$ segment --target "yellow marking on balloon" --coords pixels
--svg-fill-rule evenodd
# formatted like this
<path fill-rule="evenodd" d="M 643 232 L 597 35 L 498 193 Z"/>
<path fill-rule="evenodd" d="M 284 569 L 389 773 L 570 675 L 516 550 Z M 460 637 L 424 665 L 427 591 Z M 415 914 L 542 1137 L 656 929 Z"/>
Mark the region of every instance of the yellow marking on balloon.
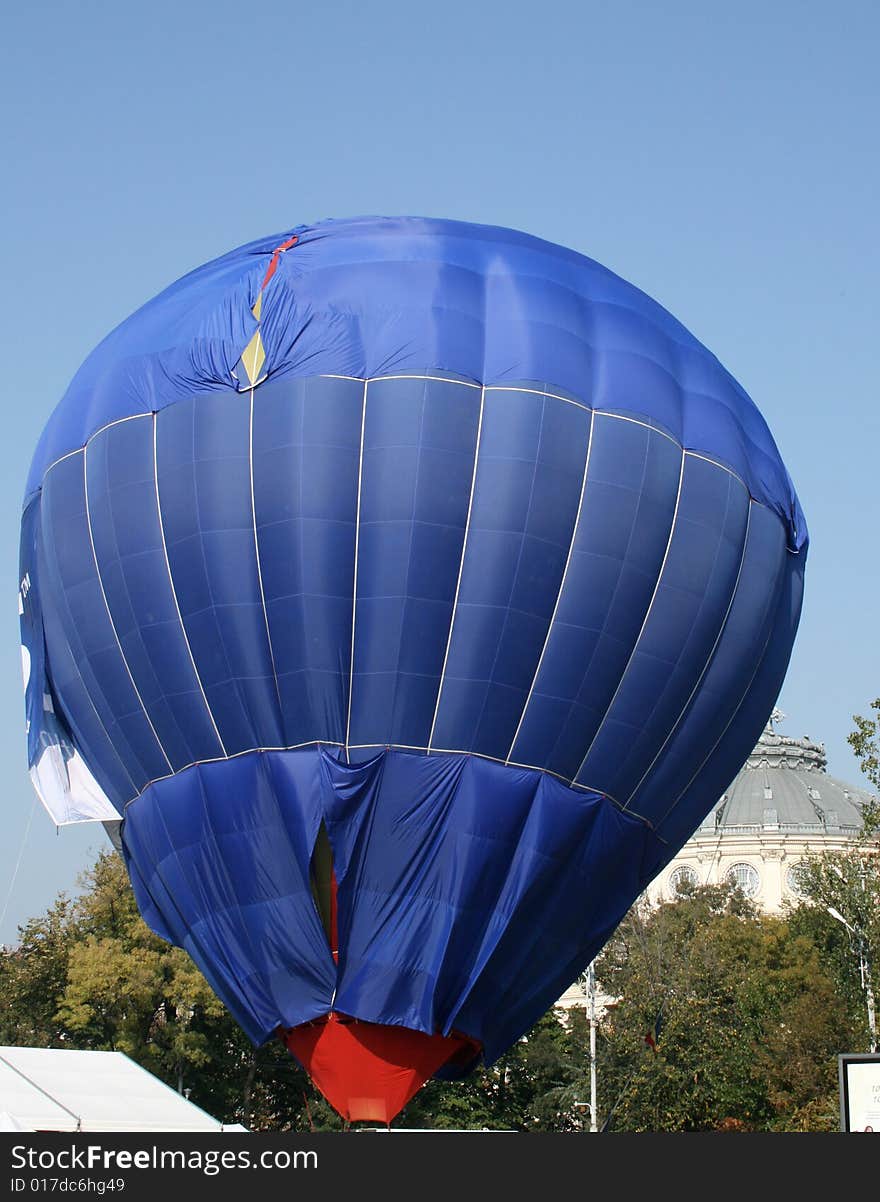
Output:
<path fill-rule="evenodd" d="M 253 385 L 259 376 L 260 372 L 265 361 L 265 354 L 259 330 L 256 330 L 241 356 L 241 360 L 247 373 L 250 384 Z"/>

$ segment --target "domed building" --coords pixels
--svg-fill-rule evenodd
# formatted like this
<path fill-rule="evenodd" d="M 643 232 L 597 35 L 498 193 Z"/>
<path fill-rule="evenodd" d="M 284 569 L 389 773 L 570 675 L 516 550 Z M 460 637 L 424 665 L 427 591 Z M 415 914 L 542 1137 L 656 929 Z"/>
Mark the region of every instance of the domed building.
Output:
<path fill-rule="evenodd" d="M 795 903 L 798 898 L 798 866 L 809 853 L 843 850 L 858 833 L 862 824 L 862 807 L 873 798 L 867 790 L 849 785 L 827 774 L 825 748 L 807 737 L 793 738 L 778 734 L 775 728 L 786 716 L 776 710 L 740 772 L 684 847 L 648 887 L 643 896 L 652 904 L 675 899 L 683 887 L 734 881 L 762 910 L 779 913 L 786 902 Z M 585 1004 L 583 988 L 576 981 L 556 1004 L 563 1007 Z"/>
<path fill-rule="evenodd" d="M 827 774 L 825 746 L 809 739 L 781 736 L 774 727 L 785 717 L 777 709 L 738 775 L 685 846 L 648 888 L 646 897 L 654 903 L 675 898 L 683 885 L 717 884 L 726 881 L 735 883 L 766 912 L 779 912 L 787 901 L 795 903 L 799 895 L 798 866 L 808 853 L 843 850 L 862 826 L 862 806 L 872 798 L 867 790 L 851 786 Z"/>

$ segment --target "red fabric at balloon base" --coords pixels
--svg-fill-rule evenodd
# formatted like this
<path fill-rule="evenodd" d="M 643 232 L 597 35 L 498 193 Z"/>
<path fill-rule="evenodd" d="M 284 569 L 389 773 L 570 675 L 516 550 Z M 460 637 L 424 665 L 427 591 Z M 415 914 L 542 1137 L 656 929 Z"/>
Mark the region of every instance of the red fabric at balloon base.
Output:
<path fill-rule="evenodd" d="M 480 1045 L 463 1035 L 430 1035 L 407 1028 L 352 1020 L 335 1013 L 323 1019 L 279 1032 L 287 1047 L 306 1070 L 321 1093 L 343 1118 L 352 1121 L 372 1121 L 388 1125 L 424 1083 L 442 1066 L 454 1058 L 472 1059 L 479 1053 Z"/>

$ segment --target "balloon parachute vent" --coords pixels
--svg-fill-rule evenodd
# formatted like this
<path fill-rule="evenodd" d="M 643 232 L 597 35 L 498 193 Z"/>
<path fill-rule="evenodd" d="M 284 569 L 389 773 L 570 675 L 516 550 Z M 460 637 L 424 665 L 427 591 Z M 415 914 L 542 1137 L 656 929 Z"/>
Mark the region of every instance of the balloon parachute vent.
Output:
<path fill-rule="evenodd" d="M 331 1012 L 325 1019 L 278 1031 L 288 1049 L 303 1066 L 323 1096 L 345 1120 L 389 1124 L 429 1078 L 445 1066 L 468 1065 L 480 1054 L 480 1045 L 467 1036 L 428 1034 L 408 1028 L 353 1020 Z"/>

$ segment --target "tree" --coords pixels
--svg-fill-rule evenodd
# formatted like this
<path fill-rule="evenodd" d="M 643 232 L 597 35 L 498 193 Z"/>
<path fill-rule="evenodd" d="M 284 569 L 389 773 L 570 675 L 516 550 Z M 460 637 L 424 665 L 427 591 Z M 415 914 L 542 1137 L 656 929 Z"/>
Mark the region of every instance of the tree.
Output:
<path fill-rule="evenodd" d="M 877 731 L 880 724 L 880 697 L 870 702 L 870 708 L 877 716 L 872 718 L 854 714 L 853 719 L 856 728 L 847 736 L 847 740 L 854 750 L 859 761 L 860 769 L 876 790 L 880 790 L 880 736 Z"/>
<path fill-rule="evenodd" d="M 425 1126 L 460 1129 L 513 1129 L 523 1131 L 573 1131 L 582 1129 L 584 1118 L 574 1104 L 588 1097 L 588 1064 L 584 1057 L 587 1044 L 584 1011 L 576 1009 L 565 1017 L 553 1010 L 544 1015 L 534 1027 L 492 1066 L 480 1068 L 467 1078 L 457 1082 L 431 1081 L 411 1100 L 394 1125 L 417 1127 Z"/>
<path fill-rule="evenodd" d="M 880 951 L 880 808 L 874 800 L 862 807 L 862 828 L 847 850 L 812 854 L 800 866 L 801 887 L 807 901 L 822 914 L 821 925 L 838 924 L 832 935 L 826 935 L 826 942 L 839 949 L 843 943 L 840 927 L 845 931 L 849 954 L 846 971 L 839 974 L 852 982 L 855 968 L 862 998 L 859 1044 L 875 1052 L 878 1047 L 875 998 L 878 986 L 877 969 Z M 878 730 L 880 699 L 874 699 L 870 707 L 878 717 L 852 716 L 856 727 L 847 737 L 858 758 L 861 770 L 875 788 L 880 788 L 880 736 Z M 834 961 L 841 967 L 841 956 L 837 954 Z"/>
<path fill-rule="evenodd" d="M 850 954 L 845 974 L 851 982 L 856 968 L 863 1002 L 858 1042 L 872 1051 L 877 1051 L 877 1027 L 875 999 L 878 987 L 877 968 L 880 957 L 880 808 L 873 800 L 862 807 L 862 828 L 847 850 L 811 854 L 799 866 L 800 885 L 807 902 L 821 913 L 823 925 L 831 922 L 838 926 L 833 938 L 826 936 L 826 941 L 839 948 L 842 943 L 840 927 L 844 930 Z M 856 729 L 848 738 L 859 756 L 861 768 L 876 787 L 880 781 L 880 762 L 876 721 L 855 715 Z M 872 703 L 872 709 L 880 709 L 879 700 Z M 839 955 L 835 957 L 838 967 L 842 961 Z"/>
<path fill-rule="evenodd" d="M 678 901 L 631 911 L 611 940 L 597 965 L 601 987 L 614 999 L 603 1022 L 602 1096 L 610 1100 L 612 1129 L 677 1131 L 801 1129 L 806 1121 L 814 1129 L 827 1129 L 834 1086 L 835 1056 L 842 1005 L 815 946 L 806 935 L 795 936 L 783 919 L 760 914 L 739 891 L 720 886 L 694 889 Z M 646 1034 L 655 1030 L 660 1017 L 660 1031 L 654 1052 L 646 1043 Z M 799 1113 L 819 1096 L 819 1113 L 811 1116 Z"/>
<path fill-rule="evenodd" d="M 0 1041 L 5 1044 L 50 1047 L 64 1046 L 65 1028 L 56 1016 L 57 1004 L 66 984 L 70 946 L 69 931 L 71 902 L 61 893 L 45 915 L 30 920 L 20 928 L 20 942 L 16 948 L 5 950 L 0 958 Z"/>
<path fill-rule="evenodd" d="M 185 952 L 168 946 L 146 927 L 137 910 L 122 861 L 115 853 L 103 853 L 86 877 L 87 889 L 73 911 L 66 980 L 58 1001 L 57 1018 L 72 1035 L 92 1047 L 123 1051 L 182 1090 L 189 1070 L 205 1064 L 211 1058 L 203 1025 L 224 1015 L 223 1007 Z"/>

